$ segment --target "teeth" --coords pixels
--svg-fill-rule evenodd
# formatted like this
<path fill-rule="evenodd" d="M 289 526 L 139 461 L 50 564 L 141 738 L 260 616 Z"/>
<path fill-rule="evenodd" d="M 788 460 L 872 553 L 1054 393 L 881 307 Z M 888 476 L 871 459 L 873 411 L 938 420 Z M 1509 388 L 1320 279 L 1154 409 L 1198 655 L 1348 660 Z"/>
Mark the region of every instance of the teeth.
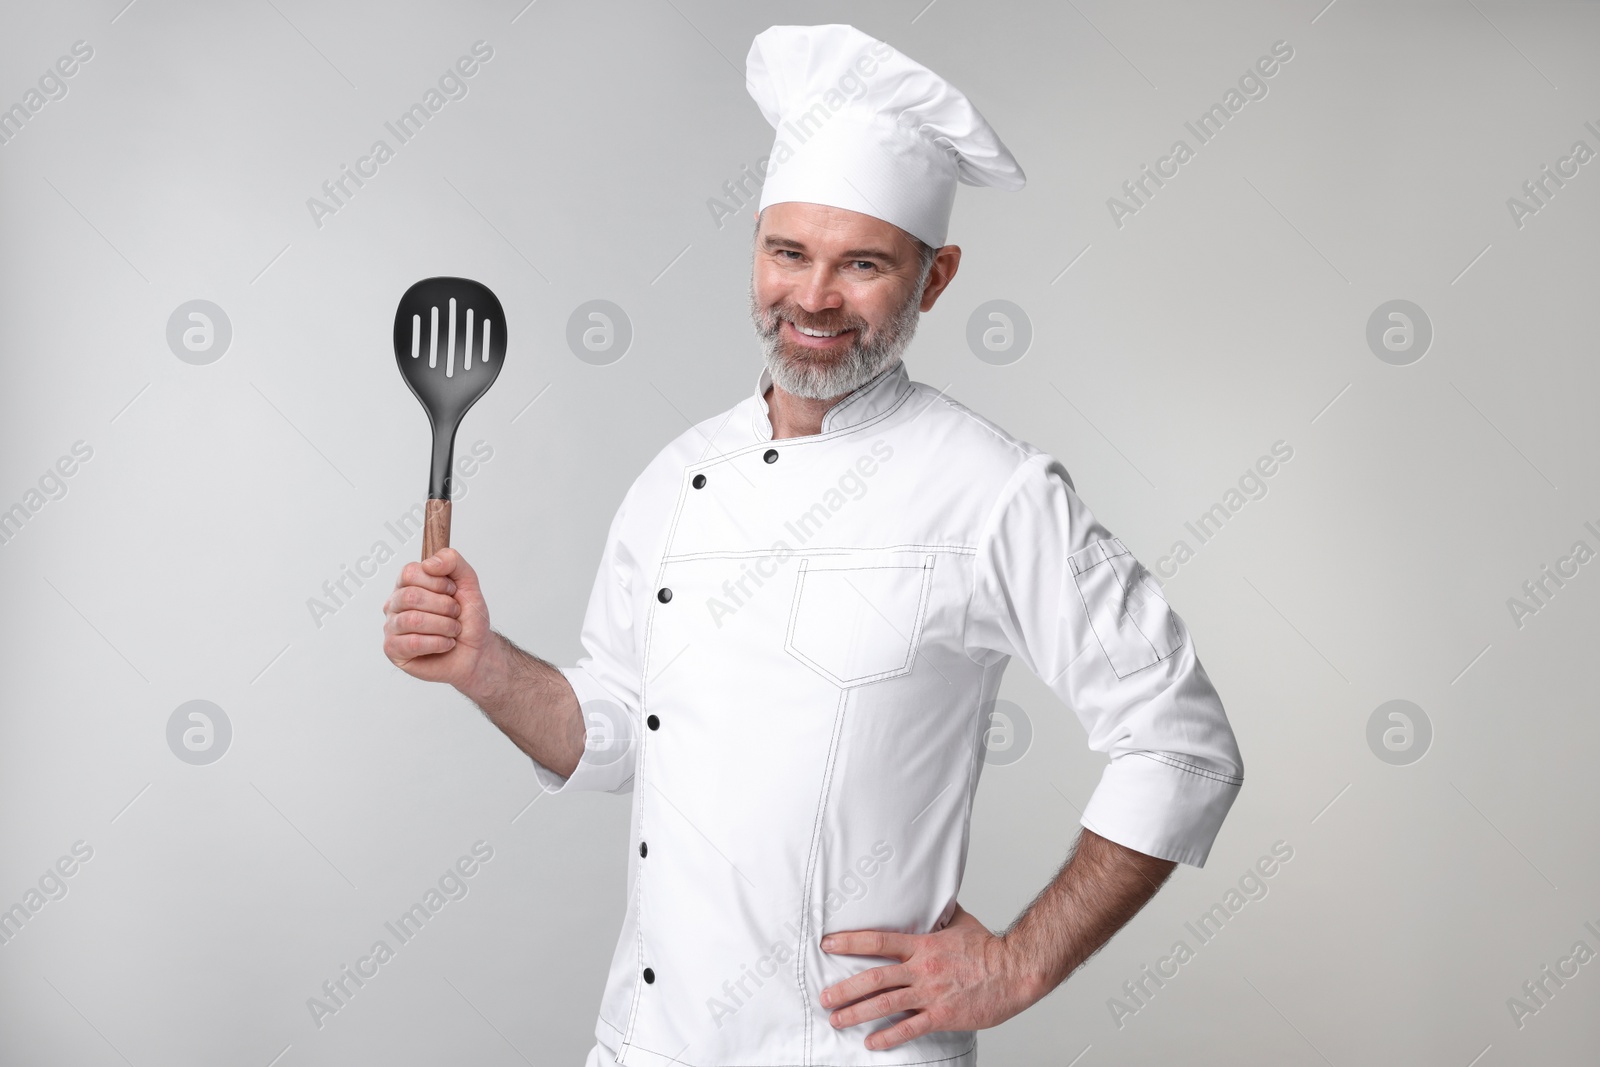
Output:
<path fill-rule="evenodd" d="M 838 335 L 841 331 L 824 332 L 810 329 L 800 326 L 797 324 L 793 324 L 798 331 L 804 335 L 816 337 L 833 337 Z"/>

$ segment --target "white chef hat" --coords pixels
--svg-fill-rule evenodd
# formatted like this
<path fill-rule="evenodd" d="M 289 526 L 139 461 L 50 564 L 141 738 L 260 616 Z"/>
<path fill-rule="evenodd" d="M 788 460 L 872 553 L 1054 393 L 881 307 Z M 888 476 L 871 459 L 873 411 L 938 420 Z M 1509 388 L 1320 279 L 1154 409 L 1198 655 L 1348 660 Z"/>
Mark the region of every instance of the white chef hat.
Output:
<path fill-rule="evenodd" d="M 795 200 L 838 207 L 882 218 L 935 247 L 944 245 L 957 182 L 1015 190 L 1025 186 L 1025 173 L 998 136 L 965 95 L 940 76 L 894 49 L 847 24 L 771 27 L 755 37 L 747 57 L 747 88 L 777 133 L 758 207 Z"/>

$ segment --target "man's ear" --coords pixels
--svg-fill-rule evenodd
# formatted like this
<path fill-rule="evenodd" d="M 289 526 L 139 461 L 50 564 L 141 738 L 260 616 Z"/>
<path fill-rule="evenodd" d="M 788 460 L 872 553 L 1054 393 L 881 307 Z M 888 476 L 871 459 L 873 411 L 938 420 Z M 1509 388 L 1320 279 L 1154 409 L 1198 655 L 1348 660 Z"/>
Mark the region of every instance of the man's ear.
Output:
<path fill-rule="evenodd" d="M 937 249 L 929 274 L 928 280 L 919 306 L 921 311 L 926 312 L 932 309 L 938 297 L 953 279 L 958 269 L 962 251 L 957 245 L 946 245 Z"/>

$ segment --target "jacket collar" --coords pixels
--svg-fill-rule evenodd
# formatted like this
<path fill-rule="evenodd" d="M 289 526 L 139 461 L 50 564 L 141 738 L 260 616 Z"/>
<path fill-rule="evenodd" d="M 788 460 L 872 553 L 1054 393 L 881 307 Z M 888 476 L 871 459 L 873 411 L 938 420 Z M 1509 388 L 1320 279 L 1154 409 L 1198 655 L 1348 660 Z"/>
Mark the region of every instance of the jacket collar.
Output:
<path fill-rule="evenodd" d="M 825 434 L 861 424 L 883 413 L 896 404 L 911 387 L 908 373 L 902 358 L 897 358 L 889 367 L 833 404 L 823 416 L 820 433 Z M 753 430 L 758 440 L 772 440 L 773 433 L 766 393 L 774 384 L 769 370 L 763 363 L 754 394 L 755 402 L 752 423 Z"/>

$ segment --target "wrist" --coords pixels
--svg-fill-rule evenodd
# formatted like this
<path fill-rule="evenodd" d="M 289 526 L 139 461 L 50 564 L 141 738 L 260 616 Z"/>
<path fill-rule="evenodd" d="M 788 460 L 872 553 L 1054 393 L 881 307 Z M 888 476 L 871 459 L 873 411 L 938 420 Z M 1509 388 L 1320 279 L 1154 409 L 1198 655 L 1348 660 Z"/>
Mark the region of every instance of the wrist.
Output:
<path fill-rule="evenodd" d="M 500 699 L 507 689 L 509 667 L 505 639 L 497 632 L 490 629 L 487 641 L 462 680 L 454 683 L 455 688 L 487 713 Z"/>
<path fill-rule="evenodd" d="M 1048 961 L 1043 959 L 1035 946 L 1029 943 L 1024 934 L 1014 929 L 996 937 L 996 941 L 1003 961 L 1001 965 L 1008 977 L 1008 983 L 1026 1007 L 1044 998 L 1058 985 L 1064 976 Z"/>

